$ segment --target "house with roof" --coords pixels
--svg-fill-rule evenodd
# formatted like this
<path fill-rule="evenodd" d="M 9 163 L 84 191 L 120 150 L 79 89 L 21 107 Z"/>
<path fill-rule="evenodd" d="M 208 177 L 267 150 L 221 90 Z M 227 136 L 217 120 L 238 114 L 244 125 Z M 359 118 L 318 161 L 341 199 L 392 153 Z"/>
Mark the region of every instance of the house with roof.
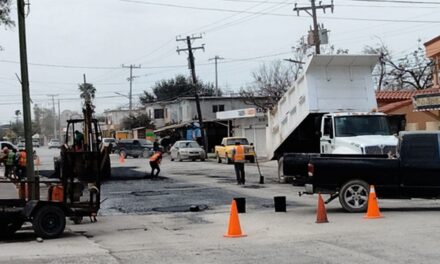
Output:
<path fill-rule="evenodd" d="M 389 115 L 392 127 L 394 131 L 404 130 L 440 130 L 440 88 L 439 84 L 440 62 L 440 35 L 424 43 L 427 58 L 431 59 L 433 63 L 432 69 L 433 77 L 433 86 L 428 89 L 418 90 L 381 91 L 376 92 L 377 103 L 380 111 Z"/>

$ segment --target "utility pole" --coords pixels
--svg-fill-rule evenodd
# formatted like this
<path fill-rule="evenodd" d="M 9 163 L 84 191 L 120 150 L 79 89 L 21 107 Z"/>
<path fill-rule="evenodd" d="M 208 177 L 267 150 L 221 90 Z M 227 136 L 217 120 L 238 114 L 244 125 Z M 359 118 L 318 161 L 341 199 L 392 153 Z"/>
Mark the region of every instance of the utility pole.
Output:
<path fill-rule="evenodd" d="M 219 96 L 218 79 L 218 70 L 217 63 L 218 65 L 218 60 L 222 60 L 225 58 L 219 57 L 217 54 L 214 58 L 210 58 L 209 61 L 214 60 L 215 62 L 215 82 L 216 96 Z"/>
<path fill-rule="evenodd" d="M 29 78 L 28 73 L 27 51 L 26 42 L 25 15 L 25 4 L 24 0 L 17 0 L 17 9 L 18 19 L 19 35 L 20 57 L 21 79 L 22 92 L 23 114 L 24 128 L 26 152 L 27 159 L 26 160 L 26 168 L 27 180 L 29 185 L 28 192 L 28 197 L 32 200 L 39 200 L 39 176 L 35 175 L 33 159 L 32 131 L 32 127 L 30 103 Z"/>
<path fill-rule="evenodd" d="M 137 66 L 132 64 L 128 66 L 122 65 L 122 68 L 129 68 L 130 70 L 130 77 L 127 78 L 130 84 L 129 97 L 129 114 L 131 117 L 132 113 L 132 82 L 134 78 L 137 78 L 137 76 L 133 76 L 133 69 L 140 68 L 141 68 L 141 65 L 139 65 Z"/>
<path fill-rule="evenodd" d="M 208 153 L 208 147 L 204 129 L 203 120 L 200 106 L 200 102 L 198 93 L 197 80 L 195 69 L 195 65 L 193 51 L 194 50 L 202 49 L 204 52 L 204 44 L 201 45 L 203 46 L 196 47 L 192 47 L 192 43 L 190 42 L 193 40 L 200 39 L 203 37 L 201 36 L 188 36 L 185 38 L 181 38 L 177 37 L 175 41 L 186 41 L 187 45 L 187 48 L 182 49 L 178 48 L 177 49 L 178 54 L 183 51 L 187 51 L 189 56 L 188 58 L 189 64 L 189 68 L 191 71 L 192 78 L 192 82 L 194 86 L 195 93 L 195 97 L 197 112 L 201 133 L 202 141 L 202 145 L 204 149 L 206 154 Z"/>
<path fill-rule="evenodd" d="M 297 12 L 298 16 L 300 11 L 304 11 L 310 15 L 313 19 L 313 28 L 314 42 L 316 54 L 320 54 L 320 45 L 321 43 L 319 35 L 319 28 L 317 20 L 317 15 L 316 10 L 318 9 L 322 9 L 325 14 L 325 8 L 330 8 L 332 13 L 333 13 L 334 6 L 333 4 L 333 0 L 332 0 L 330 5 L 322 5 L 320 0 L 320 2 L 319 6 L 316 6 L 315 1 L 316 0 L 310 0 L 311 2 L 311 6 L 309 7 L 297 7 L 297 5 L 295 2 L 295 8 L 292 10 Z M 312 13 L 309 12 L 309 10 L 312 10 Z"/>
<path fill-rule="evenodd" d="M 54 98 L 58 96 L 58 94 L 49 94 L 46 96 L 52 97 L 52 104 L 53 108 L 52 106 L 53 116 L 54 114 L 53 119 L 53 130 L 54 138 L 57 138 L 58 134 L 57 132 L 56 134 L 57 127 L 56 122 L 57 116 L 55 110 L 55 102 Z"/>
<path fill-rule="evenodd" d="M 60 141 L 61 141 L 62 136 L 61 127 L 61 122 L 60 107 L 60 100 L 58 97 L 58 125 L 59 123 L 58 129 L 58 133 Z"/>

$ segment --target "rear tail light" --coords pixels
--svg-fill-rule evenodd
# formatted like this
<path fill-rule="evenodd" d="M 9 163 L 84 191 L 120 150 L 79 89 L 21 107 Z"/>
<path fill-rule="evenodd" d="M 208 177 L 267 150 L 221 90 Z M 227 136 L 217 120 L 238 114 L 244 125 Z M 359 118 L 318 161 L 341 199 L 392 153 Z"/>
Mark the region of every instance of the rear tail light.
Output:
<path fill-rule="evenodd" d="M 314 172 L 314 165 L 310 163 L 308 163 L 308 176 L 311 177 L 313 176 Z"/>

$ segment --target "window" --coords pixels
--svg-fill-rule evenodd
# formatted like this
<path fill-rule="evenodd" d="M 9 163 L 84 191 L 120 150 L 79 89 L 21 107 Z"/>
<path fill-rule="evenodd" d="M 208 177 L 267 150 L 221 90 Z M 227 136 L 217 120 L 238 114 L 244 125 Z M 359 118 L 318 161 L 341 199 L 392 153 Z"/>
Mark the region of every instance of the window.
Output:
<path fill-rule="evenodd" d="M 220 111 L 224 111 L 225 109 L 224 105 L 213 105 L 212 108 L 213 113 L 219 112 Z"/>
<path fill-rule="evenodd" d="M 330 117 L 328 117 L 324 119 L 324 129 L 323 134 L 329 136 L 333 134 L 332 131 L 333 130 L 332 125 L 332 118 Z"/>
<path fill-rule="evenodd" d="M 163 119 L 164 117 L 164 110 L 162 109 L 154 109 L 154 118 L 157 119 Z"/>

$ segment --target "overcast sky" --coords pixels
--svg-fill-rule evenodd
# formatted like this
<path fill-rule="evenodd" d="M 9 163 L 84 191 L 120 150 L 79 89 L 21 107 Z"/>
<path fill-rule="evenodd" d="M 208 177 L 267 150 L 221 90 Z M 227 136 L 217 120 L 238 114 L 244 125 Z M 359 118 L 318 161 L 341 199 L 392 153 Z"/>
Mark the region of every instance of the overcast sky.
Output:
<path fill-rule="evenodd" d="M 80 110 L 81 104 L 78 91 L 78 83 L 82 82 L 84 72 L 89 82 L 94 84 L 97 89 L 95 105 L 98 113 L 111 108 L 128 107 L 128 99 L 115 93 L 128 94 L 129 84 L 126 79 L 130 71 L 120 65 L 140 64 L 142 68 L 134 70 L 135 80 L 133 84 L 134 101 L 143 90 L 151 91 L 151 86 L 158 80 L 172 78 L 178 74 L 188 75 L 186 54 L 177 54 L 176 47 L 186 48 L 186 43 L 176 43 L 176 36 L 203 33 L 203 38 L 194 42 L 194 46 L 205 44 L 205 52 L 195 51 L 197 76 L 205 82 L 215 82 L 214 65 L 209 59 L 217 55 L 225 58 L 219 65 L 219 85 L 224 90 L 237 91 L 251 81 L 251 73 L 262 63 L 290 57 L 291 48 L 308 30 L 313 20 L 305 12 L 298 15 L 292 11 L 295 2 L 301 7 L 311 4 L 308 0 L 293 1 L 273 0 L 57 0 L 30 0 L 30 11 L 26 21 L 31 98 L 33 102 L 48 108 L 52 107 L 52 101 L 48 94 L 59 94 L 61 109 Z M 334 0 L 334 13 L 318 11 L 320 23 L 330 30 L 330 43 L 339 48 L 347 48 L 352 53 L 359 53 L 365 45 L 373 45 L 381 40 L 390 47 L 395 58 L 404 55 L 417 47 L 419 38 L 424 43 L 440 34 L 439 27 L 440 0 Z M 14 73 L 20 74 L 19 63 L 18 28 L 5 30 L 0 26 L 0 44 L 4 49 L 0 54 L 0 124 L 14 120 L 14 110 L 21 109 L 21 88 Z M 16 19 L 16 4 L 14 0 L 12 17 Z M 322 4 L 330 4 L 330 0 L 323 0 Z"/>

